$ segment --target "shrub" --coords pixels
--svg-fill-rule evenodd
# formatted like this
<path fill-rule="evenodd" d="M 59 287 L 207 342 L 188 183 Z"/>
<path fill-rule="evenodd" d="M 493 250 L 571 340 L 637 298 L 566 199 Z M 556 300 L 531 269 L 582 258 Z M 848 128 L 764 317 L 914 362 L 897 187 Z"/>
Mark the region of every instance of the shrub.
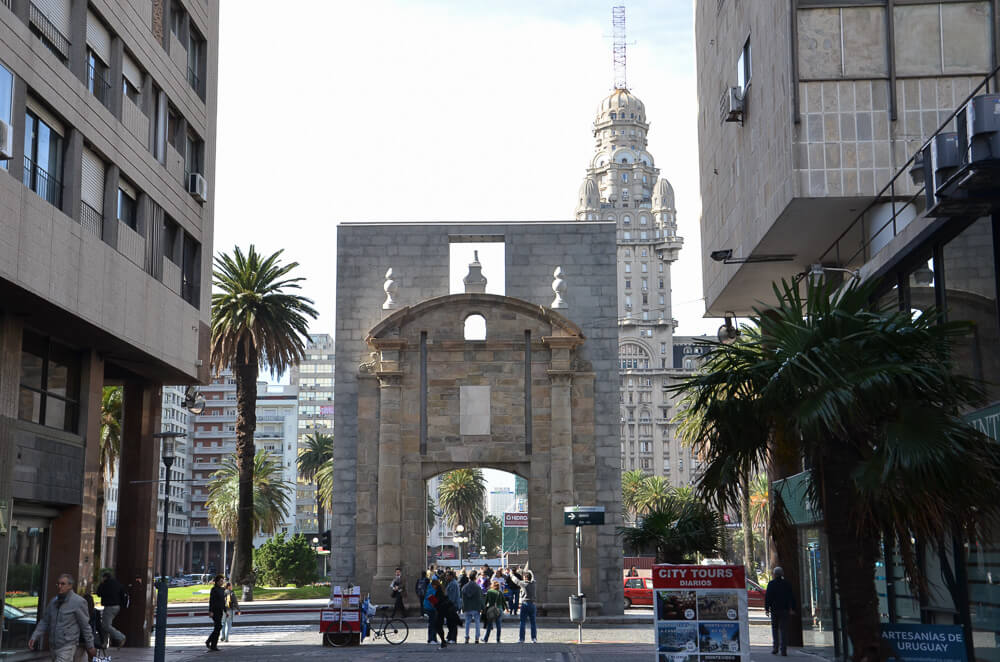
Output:
<path fill-rule="evenodd" d="M 267 586 L 283 586 L 291 583 L 298 587 L 308 584 L 316 579 L 317 553 L 302 534 L 296 534 L 286 540 L 284 533 L 279 533 L 267 541 L 253 552 L 254 570 L 258 583 Z"/>

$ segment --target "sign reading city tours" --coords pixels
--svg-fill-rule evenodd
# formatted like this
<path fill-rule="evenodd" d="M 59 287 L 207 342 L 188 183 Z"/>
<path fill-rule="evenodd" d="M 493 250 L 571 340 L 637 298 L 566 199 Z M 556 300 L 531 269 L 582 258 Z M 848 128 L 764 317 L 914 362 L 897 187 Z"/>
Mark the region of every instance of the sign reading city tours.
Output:
<path fill-rule="evenodd" d="M 882 638 L 888 643 L 897 659 L 906 662 L 965 662 L 966 656 L 963 627 L 954 625 L 905 624 L 880 623 Z"/>
<path fill-rule="evenodd" d="M 570 507 L 564 507 L 564 524 L 573 526 L 596 525 L 603 525 L 605 522 L 605 508 L 602 506 L 572 506 Z"/>
<path fill-rule="evenodd" d="M 528 513 L 524 512 L 504 512 L 504 519 L 503 526 L 508 527 L 525 528 L 529 526 L 529 522 Z"/>
<path fill-rule="evenodd" d="M 652 572 L 654 592 L 654 619 L 657 662 L 749 662 L 750 657 L 746 583 L 744 566 L 654 565 Z"/>

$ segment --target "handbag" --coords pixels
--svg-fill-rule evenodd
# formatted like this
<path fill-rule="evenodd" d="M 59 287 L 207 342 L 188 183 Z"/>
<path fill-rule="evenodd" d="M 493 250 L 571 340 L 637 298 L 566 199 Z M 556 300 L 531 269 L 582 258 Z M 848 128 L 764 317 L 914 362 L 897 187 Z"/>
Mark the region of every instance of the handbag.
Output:
<path fill-rule="evenodd" d="M 500 611 L 498 607 L 494 605 L 491 605 L 486 608 L 485 613 L 485 619 L 488 623 L 492 623 L 500 618 Z"/>

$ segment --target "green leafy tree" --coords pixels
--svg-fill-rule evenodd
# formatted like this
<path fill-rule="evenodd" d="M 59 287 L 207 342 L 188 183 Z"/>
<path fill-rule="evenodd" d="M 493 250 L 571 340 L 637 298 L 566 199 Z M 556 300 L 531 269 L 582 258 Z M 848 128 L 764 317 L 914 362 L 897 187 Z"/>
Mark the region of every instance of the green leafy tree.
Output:
<path fill-rule="evenodd" d="M 697 555 L 716 557 L 724 546 L 724 524 L 720 515 L 702 501 L 671 489 L 665 497 L 657 501 L 655 509 L 646 511 L 635 527 L 619 527 L 618 532 L 627 546 L 639 552 L 652 551 L 655 555 L 657 563 L 693 563 Z"/>
<path fill-rule="evenodd" d="M 427 531 L 430 532 L 436 523 L 437 519 L 437 506 L 429 491 L 426 496 L 426 519 Z"/>
<path fill-rule="evenodd" d="M 450 526 L 454 527 L 461 524 L 468 528 L 483 520 L 485 512 L 486 487 L 482 469 L 458 469 L 445 473 L 441 479 L 438 492 L 438 499 L 446 520 Z"/>
<path fill-rule="evenodd" d="M 267 586 L 285 586 L 292 583 L 297 587 L 313 582 L 316 578 L 317 554 L 315 550 L 301 533 L 297 533 L 287 540 L 284 533 L 280 533 L 266 541 L 254 551 L 254 570 L 259 582 Z"/>
<path fill-rule="evenodd" d="M 274 534 L 288 516 L 292 485 L 282 479 L 282 468 L 279 460 L 262 448 L 254 457 L 252 480 L 254 501 L 251 525 L 253 531 Z M 239 523 L 240 468 L 235 457 L 231 456 L 225 459 L 220 469 L 213 473 L 206 505 L 211 525 L 217 529 L 228 539 L 234 538 L 238 531 Z"/>
<path fill-rule="evenodd" d="M 983 385 L 956 373 L 951 356 L 955 341 L 971 331 L 968 323 L 946 321 L 933 309 L 921 314 L 875 307 L 877 282 L 852 282 L 840 287 L 820 279 L 808 279 L 802 291 L 788 282 L 774 288 L 777 301 L 765 312 L 758 310 L 744 331 L 744 340 L 729 345 L 715 344 L 705 356 L 702 372 L 684 380 L 679 389 L 700 422 L 691 434 L 706 464 L 698 490 L 715 500 L 736 505 L 742 473 L 794 448 L 801 463 L 810 468 L 809 498 L 821 513 L 839 586 L 839 598 L 856 660 L 878 658 L 884 651 L 880 633 L 875 568 L 881 538 L 895 546 L 918 594 L 927 591 L 910 537 L 943 550 L 956 530 L 978 539 L 982 529 L 1000 511 L 1000 446 L 962 420 L 960 413 L 983 402 Z"/>
<path fill-rule="evenodd" d="M 267 366 L 273 374 L 280 374 L 304 357 L 309 318 L 316 318 L 311 299 L 290 292 L 301 288 L 302 277 L 288 277 L 298 263 L 280 264 L 281 250 L 265 258 L 251 245 L 247 254 L 235 246 L 232 254 L 218 254 L 215 259 L 212 302 L 211 364 L 216 373 L 230 368 L 235 376 L 237 393 L 236 454 L 240 473 L 236 541 L 233 563 L 233 581 L 243 585 L 243 599 L 252 600 L 251 574 L 254 507 L 253 474 L 255 447 L 257 380 L 261 366 Z"/>
<path fill-rule="evenodd" d="M 502 522 L 497 516 L 489 514 L 483 521 L 482 528 L 482 540 L 480 545 L 487 550 L 486 555 L 492 556 L 497 554 L 501 546 L 503 537 Z"/>
<path fill-rule="evenodd" d="M 332 435 L 317 432 L 306 436 L 304 444 L 300 446 L 299 453 L 297 460 L 299 476 L 305 480 L 314 482 L 316 489 L 316 501 L 318 532 L 322 533 L 326 531 L 324 513 L 326 504 L 320 493 L 320 473 L 328 462 L 332 468 L 333 446 L 334 441 Z M 332 481 L 332 474 L 323 478 Z"/>
<path fill-rule="evenodd" d="M 640 489 L 646 478 L 646 474 L 641 470 L 636 469 L 628 471 L 622 474 L 622 498 L 624 510 L 630 521 L 634 522 L 638 514 L 639 506 L 638 498 Z"/>

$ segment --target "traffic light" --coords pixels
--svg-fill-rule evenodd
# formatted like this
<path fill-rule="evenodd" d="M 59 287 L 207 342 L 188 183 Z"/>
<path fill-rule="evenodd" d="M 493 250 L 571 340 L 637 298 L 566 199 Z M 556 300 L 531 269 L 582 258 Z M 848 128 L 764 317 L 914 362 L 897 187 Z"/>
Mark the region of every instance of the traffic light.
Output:
<path fill-rule="evenodd" d="M 325 531 L 320 533 L 320 547 L 326 550 L 331 550 L 331 535 L 330 531 Z"/>

